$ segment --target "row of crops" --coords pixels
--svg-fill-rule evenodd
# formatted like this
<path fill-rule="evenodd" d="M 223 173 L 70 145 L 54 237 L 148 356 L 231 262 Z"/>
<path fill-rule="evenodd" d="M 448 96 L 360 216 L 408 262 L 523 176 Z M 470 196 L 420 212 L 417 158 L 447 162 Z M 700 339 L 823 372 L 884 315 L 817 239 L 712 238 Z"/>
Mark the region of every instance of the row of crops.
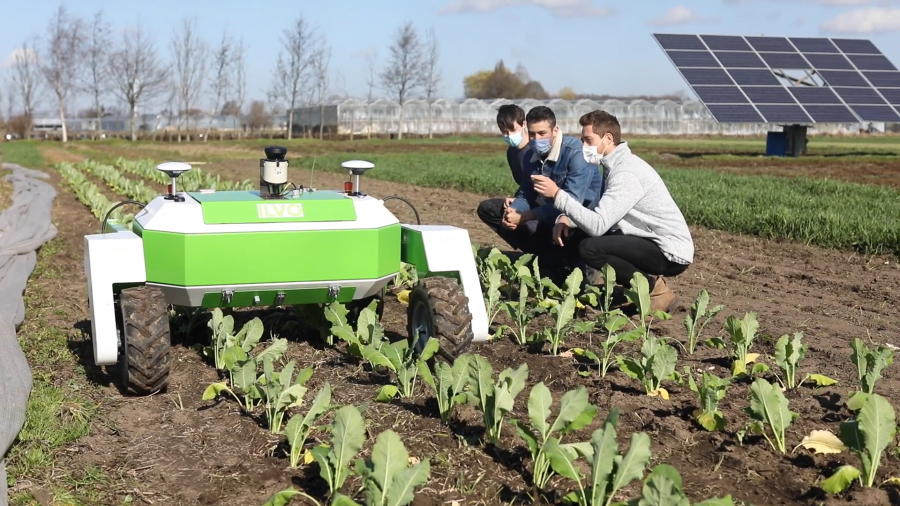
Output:
<path fill-rule="evenodd" d="M 724 307 L 711 304 L 708 292 L 701 291 L 685 318 L 683 337 L 659 337 L 653 324 L 672 318 L 668 313 L 650 310 L 648 282 L 637 273 L 624 293 L 634 317 L 613 305 L 615 278 L 612 268 L 603 269 L 603 284 L 586 286 L 577 268 L 561 286 L 542 276 L 535 259 L 526 254 L 514 261 L 497 250 L 474 251 L 495 339 L 506 339 L 554 355 L 571 352 L 583 376 L 626 375 L 646 395 L 668 401 L 667 385 L 687 385 L 696 395 L 693 417 L 698 431 L 724 431 L 726 421 L 718 406 L 726 396 L 747 398 L 746 418 L 733 436 L 741 445 L 748 434 L 760 435 L 772 451 L 785 455 L 794 443 L 816 453 L 852 453 L 860 465 L 842 465 L 818 485 L 828 493 L 839 494 L 851 487 L 877 487 L 879 466 L 886 452 L 895 449 L 896 423 L 894 408 L 875 388 L 884 370 L 892 364 L 893 350 L 882 345 L 870 350 L 859 338 L 850 343 L 857 379 L 845 404 L 854 417 L 838 424 L 837 430 L 817 429 L 800 441 L 788 442 L 784 431 L 798 418 L 785 394 L 806 384 L 833 385 L 835 381 L 822 374 L 799 374 L 808 350 L 802 332 L 779 337 L 767 365 L 756 346 L 759 326 L 754 311 L 709 327 Z M 631 433 L 627 452 L 619 452 L 617 438 L 618 410 L 612 409 L 589 437 L 576 437 L 580 430 L 593 425 L 599 411 L 582 385 L 555 398 L 543 381 L 524 393 L 529 372 L 527 364 L 495 371 L 486 356 L 469 352 L 450 364 L 431 359 L 438 346 L 433 339 L 418 356 L 404 340 L 390 343 L 372 307 L 363 310 L 355 327 L 348 324 L 344 305 L 336 304 L 297 308 L 298 317 L 317 330 L 324 343 L 378 376 L 391 379 L 378 390 L 375 402 L 411 398 L 421 391 L 434 400 L 442 425 L 450 427 L 458 407 L 466 403 L 481 413 L 485 447 L 503 445 L 500 436 L 503 426 L 513 426 L 530 455 L 528 485 L 548 495 L 552 478 L 557 493 L 577 505 L 656 504 L 689 505 L 678 470 L 664 463 L 650 468 L 650 436 L 644 432 Z M 267 503 L 282 504 L 297 494 L 318 504 L 407 505 L 430 476 L 429 460 L 410 458 L 398 434 L 389 429 L 377 435 L 370 458 L 357 457 L 365 441 L 366 409 L 361 406 L 333 406 L 331 386 L 326 382 L 313 396 L 306 386 L 314 371 L 284 358 L 289 342 L 281 337 L 262 343 L 263 324 L 256 318 L 237 330 L 232 317 L 214 309 L 209 325 L 211 338 L 203 353 L 221 377 L 206 389 L 203 399 L 232 399 L 243 413 L 262 419 L 268 431 L 285 438 L 289 466 L 317 465 L 327 493 L 313 498 L 305 490 L 285 489 Z M 57 166 L 67 183 L 96 217 L 101 218 L 112 205 L 91 180 L 100 181 L 115 193 L 146 203 L 156 195 L 144 180 L 163 184 L 150 163 L 119 160 L 115 167 L 90 162 Z M 730 364 L 730 375 L 724 377 L 678 365 L 680 355 L 692 355 L 701 347 L 720 350 Z M 566 348 L 565 341 L 578 334 L 599 338 L 596 348 Z M 198 170 L 197 185 L 241 188 L 240 184 L 207 179 Z M 642 483 L 639 495 L 622 502 L 621 491 L 637 480 Z M 731 496 L 694 503 L 708 505 L 733 504 Z M 415 283 L 415 272 L 402 270 L 398 283 Z M 362 489 L 345 485 L 351 475 L 359 476 Z M 510 418 L 518 406 L 528 413 L 525 419 Z M 704 339 L 716 325 L 723 331 Z"/>

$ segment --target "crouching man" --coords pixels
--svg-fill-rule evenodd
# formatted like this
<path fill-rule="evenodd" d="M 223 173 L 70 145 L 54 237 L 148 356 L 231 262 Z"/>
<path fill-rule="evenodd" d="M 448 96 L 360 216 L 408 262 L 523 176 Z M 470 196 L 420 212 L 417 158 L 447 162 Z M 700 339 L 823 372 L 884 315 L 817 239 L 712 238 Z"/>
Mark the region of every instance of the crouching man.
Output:
<path fill-rule="evenodd" d="M 626 288 L 635 272 L 641 272 L 648 280 L 651 293 L 651 309 L 670 312 L 678 300 L 662 278 L 680 275 L 693 261 L 694 247 L 691 235 L 682 213 L 658 173 L 646 162 L 631 152 L 626 142 L 622 141 L 620 126 L 615 116 L 600 110 L 585 114 L 580 119 L 585 160 L 602 165 L 607 171 L 603 193 L 595 209 L 588 209 L 561 189 L 551 178 L 537 177 L 533 188 L 540 194 L 553 200 L 554 207 L 560 212 L 554 230 L 554 240 L 561 246 L 574 228 L 582 238 L 577 246 L 578 256 L 589 266 L 598 270 L 608 263 L 615 271 L 617 282 Z"/>

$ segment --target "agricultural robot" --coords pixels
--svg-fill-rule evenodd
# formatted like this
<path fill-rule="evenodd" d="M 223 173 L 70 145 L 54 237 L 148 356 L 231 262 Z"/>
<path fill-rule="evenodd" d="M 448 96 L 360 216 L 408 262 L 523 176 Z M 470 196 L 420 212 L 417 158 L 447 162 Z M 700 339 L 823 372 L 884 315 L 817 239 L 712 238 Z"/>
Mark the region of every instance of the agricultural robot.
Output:
<path fill-rule="evenodd" d="M 352 313 L 385 296 L 386 286 L 400 270 L 401 261 L 414 266 L 419 280 L 408 295 L 407 328 L 411 345 L 420 351 L 430 337 L 440 340 L 439 355 L 450 362 L 469 349 L 471 343 L 488 340 L 488 320 L 468 232 L 458 227 L 401 223 L 385 206 L 385 200 L 373 197 L 360 190 L 360 176 L 375 166 L 368 161 L 352 160 L 340 164 L 350 174 L 343 190 L 318 190 L 288 183 L 287 149 L 270 145 L 260 163 L 259 191 L 176 191 L 177 178 L 192 167 L 184 162 L 165 162 L 156 167 L 172 179 L 167 194 L 157 196 L 136 214 L 130 230 L 116 220 L 104 221 L 102 233 L 85 236 L 85 260 L 94 362 L 98 365 L 118 365 L 126 393 L 144 395 L 166 389 L 172 361 L 168 305 L 190 308 L 251 308 L 340 302 Z"/>

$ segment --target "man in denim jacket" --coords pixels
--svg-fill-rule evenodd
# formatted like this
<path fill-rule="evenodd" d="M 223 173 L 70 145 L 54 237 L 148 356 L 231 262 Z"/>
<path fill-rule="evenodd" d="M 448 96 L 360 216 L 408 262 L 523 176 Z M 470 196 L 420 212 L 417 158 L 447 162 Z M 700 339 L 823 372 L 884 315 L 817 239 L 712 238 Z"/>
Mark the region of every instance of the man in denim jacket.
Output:
<path fill-rule="evenodd" d="M 542 258 L 540 263 L 550 268 L 559 267 L 567 262 L 568 254 L 561 248 L 553 244 L 552 233 L 556 218 L 561 213 L 554 206 L 553 201 L 538 194 L 535 190 L 531 176 L 545 176 L 551 179 L 574 200 L 592 211 L 599 201 L 602 184 L 602 174 L 597 165 L 590 164 L 584 159 L 582 142 L 576 138 L 562 134 L 556 122 L 555 114 L 547 106 L 537 106 L 529 111 L 526 117 L 527 128 L 533 154 L 530 159 L 523 160 L 522 179 L 514 201 L 505 209 L 499 233 L 512 246 L 526 253 L 533 253 Z"/>

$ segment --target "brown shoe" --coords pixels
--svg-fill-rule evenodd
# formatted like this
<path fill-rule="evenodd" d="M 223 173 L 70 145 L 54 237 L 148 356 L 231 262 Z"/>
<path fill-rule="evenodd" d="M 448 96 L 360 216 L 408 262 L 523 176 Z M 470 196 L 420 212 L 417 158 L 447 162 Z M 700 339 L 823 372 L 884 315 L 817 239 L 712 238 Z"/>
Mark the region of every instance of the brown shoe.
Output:
<path fill-rule="evenodd" d="M 670 314 L 677 302 L 677 298 L 672 290 L 671 291 L 664 281 L 662 276 L 657 276 L 655 283 L 654 288 L 650 294 L 651 310 L 658 311 L 664 311 Z"/>

